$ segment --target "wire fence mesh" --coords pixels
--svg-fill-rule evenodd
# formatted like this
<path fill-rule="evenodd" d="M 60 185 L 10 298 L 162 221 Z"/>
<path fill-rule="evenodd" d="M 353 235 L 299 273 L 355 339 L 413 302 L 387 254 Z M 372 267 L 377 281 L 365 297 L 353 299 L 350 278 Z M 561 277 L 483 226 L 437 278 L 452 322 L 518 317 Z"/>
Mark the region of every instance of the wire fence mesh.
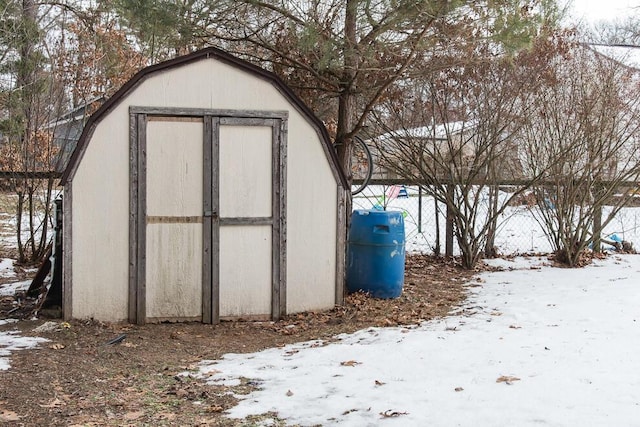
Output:
<path fill-rule="evenodd" d="M 434 198 L 415 186 L 393 184 L 395 185 L 371 185 L 353 197 L 353 209 L 363 209 L 394 210 L 403 212 L 405 223 L 405 236 L 406 250 L 410 252 L 432 254 L 445 254 L 446 209 L 443 203 L 436 202 Z M 536 219 L 536 210 L 541 208 L 528 202 L 523 198 L 516 198 L 505 210 L 499 219 L 495 242 L 495 248 L 498 254 L 505 255 L 536 253 L 548 253 L 553 250 L 546 236 L 544 228 Z M 624 207 L 604 229 L 603 236 L 615 240 L 619 239 L 632 242 L 635 248 L 640 244 L 640 207 Z M 453 251 L 454 255 L 459 255 L 460 251 L 454 238 Z M 508 197 L 508 188 L 502 187 L 502 197 Z M 607 206 L 602 214 L 607 215 Z M 482 204 L 479 214 L 483 215 Z M 554 209 L 551 204 L 546 209 Z"/>

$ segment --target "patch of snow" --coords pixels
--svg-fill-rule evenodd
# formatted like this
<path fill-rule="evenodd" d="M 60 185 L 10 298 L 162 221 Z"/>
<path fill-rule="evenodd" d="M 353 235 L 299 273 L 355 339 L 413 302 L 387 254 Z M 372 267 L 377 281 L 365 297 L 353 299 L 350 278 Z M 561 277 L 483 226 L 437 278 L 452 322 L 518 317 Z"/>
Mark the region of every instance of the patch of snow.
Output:
<path fill-rule="evenodd" d="M 4 258 L 0 260 L 0 277 L 14 277 L 15 275 L 14 266 L 14 262 L 16 262 L 12 259 Z"/>
<path fill-rule="evenodd" d="M 0 319 L 0 326 L 11 323 L 14 323 L 18 321 L 17 319 Z"/>
<path fill-rule="evenodd" d="M 227 412 L 228 417 L 237 418 L 274 411 L 291 424 L 369 426 L 384 425 L 407 426 L 441 426 L 636 425 L 640 406 L 640 373 L 637 354 L 640 342 L 640 257 L 633 255 L 613 256 L 582 269 L 554 268 L 546 265 L 530 269 L 525 261 L 515 260 L 515 270 L 480 274 L 483 284 L 469 289 L 469 303 L 475 314 L 454 316 L 428 322 L 416 328 L 373 328 L 342 336 L 340 341 L 325 345 L 301 343 L 250 354 L 227 354 L 220 361 L 202 363 L 200 376 L 211 383 L 235 384 L 242 378 L 249 378 L 259 389 L 247 395 L 237 396 L 241 401 Z"/>
<path fill-rule="evenodd" d="M 28 280 L 24 281 L 6 284 L 0 285 L 0 296 L 11 296 L 15 295 L 19 291 L 26 291 L 29 287 L 32 281 Z"/>
<path fill-rule="evenodd" d="M 26 337 L 20 336 L 18 330 L 14 331 L 8 331 L 4 332 L 0 331 L 0 370 L 7 370 L 10 368 L 9 357 L 10 353 L 15 351 L 35 348 L 39 344 L 49 340 L 38 337 Z"/>
<path fill-rule="evenodd" d="M 484 259 L 483 262 L 491 267 L 500 268 L 504 270 L 512 270 L 535 269 L 550 264 L 546 257 L 535 257 L 524 257 L 506 258 Z"/>

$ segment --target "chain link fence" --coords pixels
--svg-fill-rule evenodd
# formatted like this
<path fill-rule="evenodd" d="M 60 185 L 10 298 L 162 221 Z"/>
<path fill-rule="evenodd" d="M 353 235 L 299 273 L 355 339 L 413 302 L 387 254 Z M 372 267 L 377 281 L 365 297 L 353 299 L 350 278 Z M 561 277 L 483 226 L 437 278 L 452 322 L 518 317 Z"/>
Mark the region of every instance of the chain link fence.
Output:
<path fill-rule="evenodd" d="M 408 252 L 435 254 L 445 254 L 446 209 L 443 203 L 436 202 L 434 198 L 415 186 L 393 184 L 395 185 L 371 185 L 353 197 L 353 209 L 373 209 L 402 211 L 405 221 L 405 236 L 406 248 Z M 499 219 L 495 242 L 495 247 L 498 254 L 507 255 L 551 252 L 551 246 L 546 237 L 543 226 L 536 220 L 536 211 L 538 207 L 527 202 L 526 197 L 522 197 L 509 205 Z M 624 207 L 604 229 L 603 236 L 615 240 L 619 239 L 632 242 L 635 248 L 640 245 L 640 207 Z M 453 247 L 453 255 L 458 255 L 460 251 L 454 238 Z M 507 197 L 508 188 L 504 188 L 502 196 Z M 607 214 L 605 206 L 603 214 Z M 554 209 L 551 205 L 546 208 Z"/>

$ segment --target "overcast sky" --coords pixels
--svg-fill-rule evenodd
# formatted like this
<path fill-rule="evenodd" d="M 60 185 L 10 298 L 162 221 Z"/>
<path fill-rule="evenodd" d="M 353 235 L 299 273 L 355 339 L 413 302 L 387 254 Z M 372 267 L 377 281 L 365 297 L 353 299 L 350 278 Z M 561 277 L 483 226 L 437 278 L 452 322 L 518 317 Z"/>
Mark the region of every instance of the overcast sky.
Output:
<path fill-rule="evenodd" d="M 604 20 L 624 19 L 629 16 L 634 15 L 640 17 L 640 0 L 560 0 L 566 3 L 572 3 L 572 15 L 579 20 L 584 20 L 591 24 Z"/>

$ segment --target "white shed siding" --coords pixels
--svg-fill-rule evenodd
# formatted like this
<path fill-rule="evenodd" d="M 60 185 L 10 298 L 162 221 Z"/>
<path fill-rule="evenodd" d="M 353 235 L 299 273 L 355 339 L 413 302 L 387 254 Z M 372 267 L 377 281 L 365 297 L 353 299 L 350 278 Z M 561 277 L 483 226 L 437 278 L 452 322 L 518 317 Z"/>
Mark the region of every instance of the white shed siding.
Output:
<path fill-rule="evenodd" d="M 338 185 L 314 128 L 273 85 L 249 73 L 213 59 L 200 60 L 150 75 L 129 92 L 97 125 L 73 178 L 73 211 L 72 316 L 79 318 L 94 318 L 114 321 L 128 319 L 129 177 L 129 106 L 202 108 L 246 110 L 289 110 L 287 149 L 287 312 L 331 307 L 335 303 L 337 209 Z M 220 175 L 233 174 L 233 170 L 222 170 Z"/>
<path fill-rule="evenodd" d="M 117 120 L 117 117 L 108 116 L 95 131 L 92 140 L 78 169 L 73 182 L 72 243 L 73 269 L 72 313 L 75 318 L 91 318 L 117 321 L 127 319 L 129 246 L 128 231 L 129 199 L 129 166 L 128 121 Z"/>
<path fill-rule="evenodd" d="M 301 133 L 301 129 L 289 132 L 287 199 L 287 312 L 297 312 L 332 307 L 335 301 L 337 222 L 336 212 L 338 186 L 327 163 L 318 161 L 324 157 L 321 145 L 311 140 L 315 134 L 309 129 Z"/>

